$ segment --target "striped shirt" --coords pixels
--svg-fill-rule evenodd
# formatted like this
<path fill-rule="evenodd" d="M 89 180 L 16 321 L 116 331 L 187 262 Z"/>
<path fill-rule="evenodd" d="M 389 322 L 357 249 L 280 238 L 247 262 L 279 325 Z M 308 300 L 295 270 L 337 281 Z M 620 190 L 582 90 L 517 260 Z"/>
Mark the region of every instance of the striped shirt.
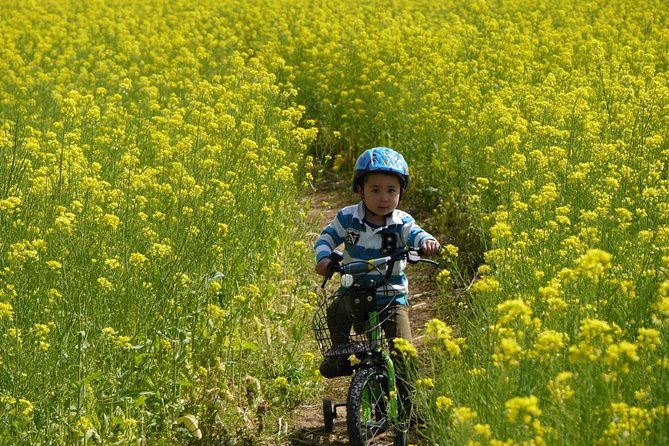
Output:
<path fill-rule="evenodd" d="M 327 257 L 335 248 L 344 243 L 343 264 L 358 261 L 364 261 L 385 256 L 387 252 L 383 252 L 383 239 L 385 234 L 395 234 L 396 244 L 393 248 L 398 248 L 406 246 L 417 249 L 427 240 L 434 240 L 434 237 L 418 226 L 411 215 L 401 210 L 394 210 L 392 214 L 386 218 L 386 225 L 379 227 L 370 226 L 365 220 L 365 206 L 361 200 L 360 204 L 348 206 L 340 210 L 330 224 L 323 229 L 314 246 L 316 263 Z M 387 303 L 387 295 L 394 295 L 394 303 L 402 305 L 408 305 L 408 281 L 404 270 L 406 266 L 406 259 L 395 263 L 394 269 L 387 289 L 380 289 L 376 299 L 380 305 Z"/>

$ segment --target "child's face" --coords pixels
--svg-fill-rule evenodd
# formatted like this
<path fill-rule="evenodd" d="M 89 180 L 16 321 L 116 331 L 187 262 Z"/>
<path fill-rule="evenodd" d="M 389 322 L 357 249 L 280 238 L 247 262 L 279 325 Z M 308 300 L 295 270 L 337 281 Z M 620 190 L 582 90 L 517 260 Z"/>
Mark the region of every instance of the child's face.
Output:
<path fill-rule="evenodd" d="M 401 190 L 401 186 L 400 179 L 395 175 L 379 173 L 373 173 L 366 176 L 364 182 L 362 189 L 358 188 L 358 192 L 369 210 L 378 215 L 382 216 L 390 213 L 395 210 L 399 203 Z"/>

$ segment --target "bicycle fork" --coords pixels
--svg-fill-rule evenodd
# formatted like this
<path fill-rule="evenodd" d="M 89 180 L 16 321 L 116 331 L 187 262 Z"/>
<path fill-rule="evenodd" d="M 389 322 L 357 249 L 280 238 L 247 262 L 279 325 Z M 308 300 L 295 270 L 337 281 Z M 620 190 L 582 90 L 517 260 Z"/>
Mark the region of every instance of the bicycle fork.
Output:
<path fill-rule="evenodd" d="M 359 368 L 372 368 L 379 369 L 379 365 L 382 364 L 386 371 L 385 378 L 388 390 L 379 388 L 373 389 L 365 389 L 367 394 L 363 395 L 363 399 L 366 403 L 364 406 L 364 414 L 366 419 L 371 419 L 372 413 L 375 409 L 373 402 L 387 395 L 386 400 L 386 418 L 388 423 L 392 424 L 399 419 L 399 412 L 400 408 L 397 382 L 397 378 L 395 372 L 395 366 L 387 351 L 381 349 L 375 352 L 382 361 L 370 361 L 370 363 L 360 365 Z"/>

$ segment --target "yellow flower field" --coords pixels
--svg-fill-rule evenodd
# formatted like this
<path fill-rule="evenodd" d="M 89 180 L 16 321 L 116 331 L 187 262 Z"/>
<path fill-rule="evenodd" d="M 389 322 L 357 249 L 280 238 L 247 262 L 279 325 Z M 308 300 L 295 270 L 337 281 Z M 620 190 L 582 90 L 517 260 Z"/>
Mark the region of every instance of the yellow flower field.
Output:
<path fill-rule="evenodd" d="M 330 168 L 346 171 L 355 155 L 368 146 L 387 145 L 403 151 L 412 168 L 411 199 L 430 213 L 426 223 L 448 245 L 442 260 L 452 266 L 437 279 L 446 311 L 424 328 L 429 347 L 423 355 L 417 405 L 428 425 L 418 433 L 425 444 L 537 445 L 658 444 L 669 443 L 669 52 L 669 6 L 662 0 L 456 1 L 286 1 L 26 1 L 6 0 L 0 20 L 0 444 L 182 444 L 189 441 L 281 443 L 274 421 L 318 389 L 317 360 L 308 350 L 308 319 L 315 300 L 307 209 L 299 204 L 313 178 L 313 162 L 335 158 Z"/>
<path fill-rule="evenodd" d="M 297 198 L 311 167 L 305 152 L 316 131 L 299 123 L 304 109 L 294 101 L 294 94 L 259 58 L 252 56 L 222 19 L 212 15 L 212 5 L 195 6 L 188 2 L 3 2 L 0 23 L 0 234 L 0 444 L 152 443 L 177 444 L 193 434 L 176 420 L 189 415 L 200 419 L 200 432 L 211 441 L 239 429 L 255 432 L 238 414 L 238 410 L 253 410 L 260 402 L 247 399 L 242 380 L 249 374 L 271 382 L 291 366 L 290 395 L 277 394 L 273 404 L 283 409 L 313 384 L 313 364 L 298 365 L 272 350 L 285 352 L 284 343 L 299 344 L 291 325 L 310 316 L 303 308 L 310 299 L 301 283 L 308 276 L 299 265 L 309 248 L 300 244 L 305 228 Z M 257 364 L 261 349 L 263 358 L 276 357 L 276 361 Z"/>

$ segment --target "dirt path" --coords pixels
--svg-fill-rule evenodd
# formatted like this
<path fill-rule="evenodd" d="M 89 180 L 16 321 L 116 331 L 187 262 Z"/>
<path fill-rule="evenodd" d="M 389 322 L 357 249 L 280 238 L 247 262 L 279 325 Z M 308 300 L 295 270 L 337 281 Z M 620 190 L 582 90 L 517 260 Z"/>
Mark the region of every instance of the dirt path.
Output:
<path fill-rule="evenodd" d="M 293 422 L 292 433 L 289 438 L 289 444 L 299 446 L 318 445 L 327 446 L 348 445 L 348 440 L 346 429 L 346 407 L 337 407 L 333 432 L 326 432 L 324 428 L 323 413 L 323 399 L 330 399 L 335 403 L 344 403 L 346 399 L 350 377 L 325 380 L 322 389 L 321 394 L 316 396 L 313 401 L 306 402 L 301 408 L 299 414 Z M 422 336 L 420 330 L 430 318 L 434 317 L 437 293 L 433 280 L 435 272 L 434 268 L 427 265 L 412 265 L 406 269 L 411 289 L 411 319 L 414 344 L 420 350 Z M 355 202 L 355 196 L 345 193 L 348 187 L 348 182 L 330 183 L 331 187 L 323 188 L 315 193 L 312 199 L 313 216 L 317 218 L 319 229 L 328 224 L 336 214 L 341 207 Z M 411 439 L 411 444 L 419 444 L 418 439 Z"/>

